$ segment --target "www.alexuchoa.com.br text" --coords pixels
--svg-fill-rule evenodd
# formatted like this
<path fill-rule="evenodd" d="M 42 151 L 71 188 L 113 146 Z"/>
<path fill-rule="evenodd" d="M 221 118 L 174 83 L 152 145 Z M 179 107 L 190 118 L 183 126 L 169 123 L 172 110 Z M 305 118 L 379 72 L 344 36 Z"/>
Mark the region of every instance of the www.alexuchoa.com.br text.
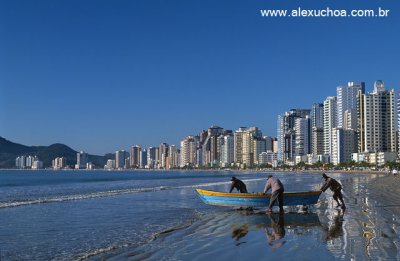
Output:
<path fill-rule="evenodd" d="M 390 10 L 379 7 L 378 9 L 355 9 L 351 10 L 341 9 L 332 9 L 328 7 L 324 9 L 304 9 L 300 7 L 296 9 L 261 9 L 260 11 L 262 17 L 388 17 L 390 13 Z"/>

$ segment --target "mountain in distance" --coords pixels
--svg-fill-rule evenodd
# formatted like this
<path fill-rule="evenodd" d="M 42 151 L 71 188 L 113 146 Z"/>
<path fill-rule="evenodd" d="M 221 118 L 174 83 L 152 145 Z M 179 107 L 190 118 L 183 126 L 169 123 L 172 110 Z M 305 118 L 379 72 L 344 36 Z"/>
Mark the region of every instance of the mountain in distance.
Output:
<path fill-rule="evenodd" d="M 9 141 L 2 137 L 0 137 L 0 168 L 15 168 L 15 161 L 18 156 L 36 156 L 44 163 L 44 167 L 50 167 L 52 164 L 52 160 L 58 157 L 65 157 L 67 160 L 67 165 L 74 166 L 76 163 L 77 152 L 66 145 L 58 143 L 47 146 L 27 146 L 19 144 Z M 88 155 L 88 160 L 94 164 L 96 168 L 102 168 L 106 163 L 108 159 L 114 159 L 116 155 L 112 154 L 107 154 L 103 156 L 92 155 Z"/>

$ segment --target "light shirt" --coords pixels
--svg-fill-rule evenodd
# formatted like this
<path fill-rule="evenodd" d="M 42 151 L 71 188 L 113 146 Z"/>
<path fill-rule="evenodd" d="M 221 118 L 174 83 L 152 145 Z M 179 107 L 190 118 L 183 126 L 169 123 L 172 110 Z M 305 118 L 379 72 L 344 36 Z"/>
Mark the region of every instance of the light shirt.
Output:
<path fill-rule="evenodd" d="M 267 181 L 266 186 L 265 184 L 264 193 L 266 193 L 271 187 L 272 193 L 280 189 L 282 189 L 283 190 L 284 188 L 282 184 L 279 179 L 272 177 L 270 177 Z"/>

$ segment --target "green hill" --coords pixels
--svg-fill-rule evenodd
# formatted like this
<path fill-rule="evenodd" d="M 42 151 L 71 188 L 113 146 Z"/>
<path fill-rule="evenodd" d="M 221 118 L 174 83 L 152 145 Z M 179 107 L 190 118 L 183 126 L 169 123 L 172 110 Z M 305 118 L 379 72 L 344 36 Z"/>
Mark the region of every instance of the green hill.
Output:
<path fill-rule="evenodd" d="M 12 142 L 0 137 L 0 168 L 15 168 L 15 159 L 19 156 L 38 156 L 39 160 L 43 161 L 45 167 L 50 167 L 54 159 L 58 157 L 66 157 L 68 165 L 73 166 L 76 164 L 76 158 L 77 152 L 66 145 L 58 143 L 47 146 L 27 146 L 19 144 Z M 106 154 L 105 156 L 89 155 L 88 157 L 90 162 L 92 162 L 98 168 L 102 168 L 105 164 L 108 159 L 114 159 L 114 154 Z"/>

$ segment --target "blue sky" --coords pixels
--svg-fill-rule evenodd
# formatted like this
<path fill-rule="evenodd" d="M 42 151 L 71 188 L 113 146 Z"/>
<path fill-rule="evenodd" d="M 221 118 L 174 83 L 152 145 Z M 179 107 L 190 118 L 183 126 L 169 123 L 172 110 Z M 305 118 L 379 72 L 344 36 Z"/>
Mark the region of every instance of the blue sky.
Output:
<path fill-rule="evenodd" d="M 234 130 L 241 126 L 259 126 L 265 135 L 276 136 L 277 115 L 292 108 L 310 108 L 313 102 L 322 102 L 326 96 L 336 95 L 336 87 L 350 81 L 366 81 L 367 91 L 371 91 L 374 80 L 383 79 L 387 88 L 397 90 L 400 85 L 400 46 L 400 3 L 396 0 L 246 0 L 235 1 L 207 0 L 181 0 L 177 1 L 153 0 L 106 1 L 96 0 L 20 1 L 0 0 L 0 136 L 25 145 L 49 145 L 56 142 L 64 143 L 77 150 L 85 150 L 93 154 L 102 154 L 120 149 L 127 149 L 132 145 L 153 146 L 163 142 L 179 145 L 179 141 L 187 135 L 196 134 L 214 124 Z M 328 8 L 334 9 L 375 9 L 379 7 L 391 10 L 388 18 L 262 18 L 259 9 Z"/>

